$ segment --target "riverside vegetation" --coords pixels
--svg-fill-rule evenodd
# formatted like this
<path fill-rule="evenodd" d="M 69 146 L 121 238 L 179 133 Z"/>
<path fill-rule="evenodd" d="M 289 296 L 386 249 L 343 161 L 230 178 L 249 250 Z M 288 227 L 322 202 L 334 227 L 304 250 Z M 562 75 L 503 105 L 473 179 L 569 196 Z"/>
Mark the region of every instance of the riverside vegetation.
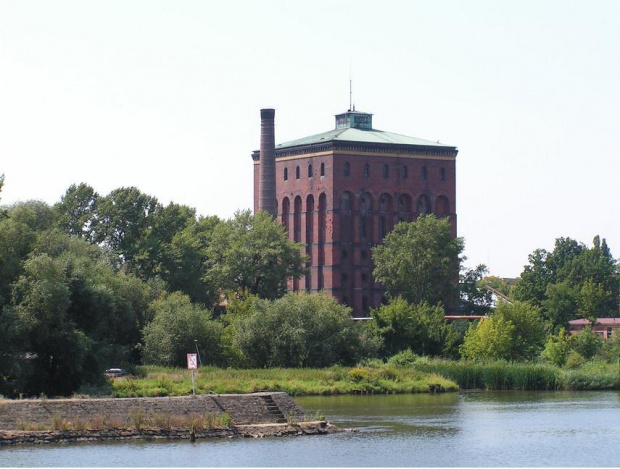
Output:
<path fill-rule="evenodd" d="M 618 389 L 619 337 L 604 341 L 589 328 L 574 336 L 565 334 L 569 319 L 616 317 L 620 300 L 620 268 L 604 238 L 595 237 L 591 247 L 569 238 L 557 238 L 553 251 L 535 250 L 519 279 L 512 281 L 487 276 L 486 266 L 463 268 L 464 239 L 452 237 L 449 219 L 425 215 L 410 223 L 399 223 L 372 252 L 373 277 L 386 287 L 385 303 L 370 311 L 371 321 L 355 322 L 350 308 L 321 293 L 286 293 L 287 279 L 304 276 L 304 246 L 290 241 L 282 224 L 263 213 L 238 212 L 229 220 L 197 216 L 193 208 L 172 203 L 166 206 L 133 187 L 116 189 L 104 197 L 85 184 L 71 186 L 54 207 L 34 200 L 0 208 L 0 394 L 7 396 L 69 396 L 73 394 L 165 395 L 189 393 L 189 380 L 178 378 L 187 354 L 199 349 L 207 373 L 201 372 L 198 385 L 201 391 L 247 392 L 259 389 L 284 390 L 293 394 L 416 392 L 441 382 L 443 388 L 536 389 Z M 133 370 L 135 378 L 107 382 L 102 371 L 118 366 Z M 479 321 L 455 321 L 448 325 L 444 318 L 447 311 L 486 317 Z M 493 305 L 487 285 L 511 300 Z"/>

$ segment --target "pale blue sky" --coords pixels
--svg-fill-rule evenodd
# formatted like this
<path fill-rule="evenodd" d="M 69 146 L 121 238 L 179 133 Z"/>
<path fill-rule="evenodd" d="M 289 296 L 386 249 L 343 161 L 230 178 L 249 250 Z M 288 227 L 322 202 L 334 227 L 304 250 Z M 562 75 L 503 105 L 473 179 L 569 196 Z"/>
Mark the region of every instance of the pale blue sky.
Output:
<path fill-rule="evenodd" d="M 0 0 L 0 171 L 6 178 L 2 204 L 35 198 L 54 204 L 72 183 L 86 182 L 103 195 L 115 188 L 132 185 L 166 203 L 171 201 L 196 207 L 199 214 L 231 217 L 235 210 L 252 207 L 252 150 L 259 148 L 259 108 L 276 107 L 276 141 L 284 142 L 333 128 L 333 115 L 345 111 L 349 103 L 349 77 L 352 73 L 356 109 L 373 113 L 376 128 L 457 146 L 457 206 L 459 235 L 465 237 L 468 267 L 485 262 L 497 276 L 518 276 L 534 248 L 552 249 L 555 237 L 568 236 L 590 244 L 595 234 L 606 237 L 614 255 L 620 257 L 620 2 L 610 1 L 294 1 L 48 1 Z"/>

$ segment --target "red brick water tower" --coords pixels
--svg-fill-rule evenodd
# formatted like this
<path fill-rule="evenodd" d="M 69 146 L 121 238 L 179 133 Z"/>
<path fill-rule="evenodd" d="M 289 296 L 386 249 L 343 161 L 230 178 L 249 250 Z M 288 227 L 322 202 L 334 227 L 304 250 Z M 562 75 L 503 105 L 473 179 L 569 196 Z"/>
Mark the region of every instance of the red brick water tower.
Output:
<path fill-rule="evenodd" d="M 323 291 L 352 307 L 355 318 L 367 316 L 368 311 L 381 303 L 385 289 L 373 280 L 371 250 L 400 221 L 415 221 L 419 215 L 431 213 L 451 219 L 453 237 L 457 231 L 455 162 L 458 151 L 456 147 L 374 129 L 372 125 L 372 114 L 351 110 L 336 116 L 335 129 L 319 134 L 275 145 L 274 109 L 262 109 L 261 114 L 261 149 L 252 153 L 254 164 L 254 211 L 264 210 L 281 220 L 291 239 L 304 244 L 309 257 L 308 276 L 289 282 L 289 290 Z"/>

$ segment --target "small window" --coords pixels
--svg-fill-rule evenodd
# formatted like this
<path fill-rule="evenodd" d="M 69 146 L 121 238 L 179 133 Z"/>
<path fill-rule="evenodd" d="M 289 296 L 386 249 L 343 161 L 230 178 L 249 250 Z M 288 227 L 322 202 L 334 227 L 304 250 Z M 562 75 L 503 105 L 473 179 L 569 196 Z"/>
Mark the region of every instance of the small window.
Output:
<path fill-rule="evenodd" d="M 442 168 L 440 170 L 440 179 L 441 181 L 445 181 L 445 170 L 446 169 Z"/>
<path fill-rule="evenodd" d="M 289 180 L 288 179 L 288 168 L 284 168 L 284 172 L 283 176 L 285 181 Z"/>
<path fill-rule="evenodd" d="M 611 327 L 607 327 L 607 338 L 610 338 L 612 336 L 613 332 L 613 328 Z"/>
<path fill-rule="evenodd" d="M 364 166 L 363 171 L 363 177 L 369 177 L 369 165 L 367 162 Z"/>
<path fill-rule="evenodd" d="M 324 163 L 321 163 L 320 170 L 320 176 L 324 176 L 325 174 L 325 167 Z"/>
<path fill-rule="evenodd" d="M 313 176 L 312 164 L 309 164 L 308 167 L 308 178 L 312 178 Z"/>
<path fill-rule="evenodd" d="M 427 179 L 427 168 L 425 167 L 423 167 L 421 171 L 421 176 L 422 180 L 426 181 Z"/>
<path fill-rule="evenodd" d="M 365 260 L 366 258 L 367 260 L 367 251 L 363 250 L 365 251 L 361 251 L 361 258 Z"/>
<path fill-rule="evenodd" d="M 348 280 L 348 275 L 346 273 L 342 273 L 341 276 L 341 280 L 344 285 Z"/>
<path fill-rule="evenodd" d="M 408 168 L 405 164 L 403 167 L 402 165 L 402 177 L 403 179 L 407 179 L 408 177 Z"/>
<path fill-rule="evenodd" d="M 386 164 L 384 164 L 383 167 L 383 177 L 384 179 L 388 179 L 389 175 L 389 166 Z"/>
<path fill-rule="evenodd" d="M 368 275 L 366 273 L 362 273 L 361 276 L 361 280 L 363 284 L 364 282 L 364 284 L 368 282 Z"/>
<path fill-rule="evenodd" d="M 350 175 L 350 166 L 348 162 L 345 162 L 344 167 L 344 176 L 347 177 Z"/>
<path fill-rule="evenodd" d="M 300 168 L 298 165 L 296 168 L 296 179 L 300 179 Z"/>
<path fill-rule="evenodd" d="M 341 258 L 343 259 L 347 259 L 348 257 L 348 252 L 346 250 L 342 250 L 341 254 Z"/>

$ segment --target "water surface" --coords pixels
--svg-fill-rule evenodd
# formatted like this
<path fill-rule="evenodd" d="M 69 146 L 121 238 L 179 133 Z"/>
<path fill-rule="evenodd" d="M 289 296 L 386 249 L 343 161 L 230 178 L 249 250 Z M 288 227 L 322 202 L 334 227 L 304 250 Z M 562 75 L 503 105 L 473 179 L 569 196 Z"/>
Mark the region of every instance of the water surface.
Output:
<path fill-rule="evenodd" d="M 162 442 L 81 443 L 57 446 L 25 446 L 0 448 L 0 466 L 131 466 L 297 466 L 450 466 L 454 467 L 473 466 L 588 466 L 611 467 L 620 466 L 620 392 L 482 392 L 474 393 L 427 395 L 354 396 L 312 397 L 296 398 L 297 402 L 311 412 L 321 411 L 329 420 L 342 427 L 357 428 L 358 432 L 319 436 L 255 439 L 211 440 Z"/>

